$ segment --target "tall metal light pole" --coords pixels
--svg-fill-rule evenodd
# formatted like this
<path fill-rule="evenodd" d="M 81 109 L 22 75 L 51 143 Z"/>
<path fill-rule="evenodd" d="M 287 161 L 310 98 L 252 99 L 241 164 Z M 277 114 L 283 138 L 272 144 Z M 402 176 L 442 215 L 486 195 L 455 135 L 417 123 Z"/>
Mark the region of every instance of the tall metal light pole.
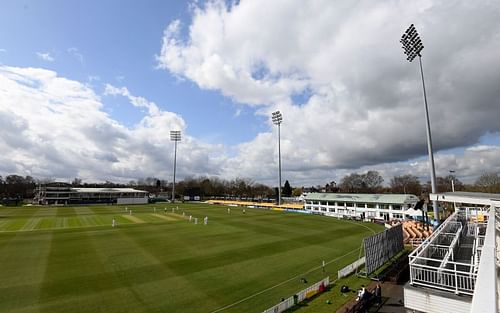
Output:
<path fill-rule="evenodd" d="M 455 170 L 449 170 L 451 178 L 451 182 L 452 192 L 455 192 L 454 183 L 454 176 Z"/>
<path fill-rule="evenodd" d="M 455 192 L 454 181 L 455 176 L 454 178 L 454 176 L 455 170 L 449 170 L 451 178 L 451 182 L 452 192 Z M 456 202 L 454 202 L 454 210 L 457 211 Z"/>
<path fill-rule="evenodd" d="M 282 122 L 282 115 L 280 111 L 277 111 L 272 113 L 272 122 L 278 126 L 278 140 L 279 168 L 279 178 L 278 197 L 278 206 L 281 206 L 281 159 L 280 138 L 280 126 Z"/>
<path fill-rule="evenodd" d="M 407 61 L 412 62 L 418 55 L 422 81 L 426 122 L 427 142 L 431 176 L 431 187 L 434 194 L 437 192 L 436 185 L 436 180 L 431 133 L 429 116 L 423 70 L 421 58 L 421 52 L 424 47 L 420 38 L 413 24 L 412 23 L 402 36 L 400 41 L 407 56 Z M 437 200 L 433 200 L 433 205 L 434 217 L 439 224 L 439 212 Z"/>
<path fill-rule="evenodd" d="M 172 198 L 172 202 L 175 202 L 175 189 L 176 169 L 176 156 L 177 146 L 177 142 L 181 140 L 181 132 L 179 131 L 170 131 L 170 137 L 171 141 L 174 141 L 174 146 L 175 144 L 174 151 L 174 160 L 173 181 Z"/>

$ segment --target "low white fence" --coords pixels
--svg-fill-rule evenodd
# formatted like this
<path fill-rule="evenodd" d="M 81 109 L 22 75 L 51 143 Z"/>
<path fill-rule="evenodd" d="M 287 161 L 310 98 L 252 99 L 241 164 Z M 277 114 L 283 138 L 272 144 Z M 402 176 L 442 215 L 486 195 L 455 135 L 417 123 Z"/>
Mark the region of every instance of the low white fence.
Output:
<path fill-rule="evenodd" d="M 307 288 L 299 292 L 295 295 L 283 300 L 278 304 L 262 312 L 264 313 L 280 313 L 292 307 L 296 304 L 321 292 L 327 287 L 328 287 L 330 282 L 328 276 L 322 280 Z"/>
<path fill-rule="evenodd" d="M 311 297 L 320 292 L 324 291 L 325 288 L 329 286 L 329 277 L 326 277 L 326 278 L 303 290 L 296 294 L 297 298 L 297 303 L 301 302 L 306 299 Z"/>
<path fill-rule="evenodd" d="M 293 296 L 288 298 L 276 305 L 264 311 L 264 313 L 279 313 L 284 311 L 294 306 L 295 305 L 295 301 Z"/>
<path fill-rule="evenodd" d="M 339 279 L 347 276 L 354 272 L 358 268 L 364 264 L 365 264 L 365 257 L 363 257 L 359 259 L 343 268 L 338 271 L 338 277 Z"/>

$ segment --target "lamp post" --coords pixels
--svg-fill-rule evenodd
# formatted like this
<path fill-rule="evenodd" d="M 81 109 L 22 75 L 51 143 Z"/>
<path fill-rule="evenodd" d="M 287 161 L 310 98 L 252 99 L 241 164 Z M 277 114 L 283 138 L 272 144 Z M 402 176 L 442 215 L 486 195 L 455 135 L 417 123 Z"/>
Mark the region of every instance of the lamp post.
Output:
<path fill-rule="evenodd" d="M 411 62 L 418 56 L 420 68 L 423 90 L 426 125 L 427 141 L 431 178 L 431 187 L 434 194 L 437 192 L 436 185 L 436 179 L 433 152 L 431 133 L 429 116 L 423 70 L 421 58 L 421 52 L 424 47 L 420 38 L 413 24 L 412 23 L 402 36 L 400 41 L 407 56 L 407 60 Z M 433 208 L 435 219 L 439 224 L 439 212 L 437 200 L 433 200 Z"/>
<path fill-rule="evenodd" d="M 174 141 L 174 160 L 173 181 L 172 198 L 172 202 L 175 202 L 175 188 L 176 168 L 176 156 L 177 146 L 177 142 L 181 140 L 181 132 L 176 130 L 174 131 L 170 131 L 170 137 L 171 141 Z"/>
<path fill-rule="evenodd" d="M 451 178 L 451 182 L 452 192 L 455 192 L 454 183 L 454 176 L 455 170 L 449 170 Z"/>
<path fill-rule="evenodd" d="M 282 122 L 282 115 L 280 111 L 277 111 L 272 113 L 272 120 L 274 124 L 278 126 L 278 149 L 279 177 L 278 198 L 278 206 L 281 206 L 281 160 L 280 139 L 280 126 Z"/>
<path fill-rule="evenodd" d="M 454 176 L 455 170 L 449 170 L 451 178 L 451 184 L 452 192 L 455 192 L 454 181 Z M 455 212 L 457 211 L 456 202 L 454 202 L 454 208 Z"/>

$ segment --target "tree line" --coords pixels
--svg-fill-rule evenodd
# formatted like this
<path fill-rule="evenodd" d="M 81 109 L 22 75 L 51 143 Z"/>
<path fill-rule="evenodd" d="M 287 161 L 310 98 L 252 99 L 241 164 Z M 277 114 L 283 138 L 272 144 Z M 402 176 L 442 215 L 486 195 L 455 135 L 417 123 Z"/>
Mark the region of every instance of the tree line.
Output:
<path fill-rule="evenodd" d="M 373 193 L 405 193 L 419 196 L 431 191 L 430 182 L 421 183 L 417 176 L 410 174 L 394 176 L 385 187 L 383 177 L 376 171 L 369 171 L 365 173 L 352 173 L 343 177 L 339 183 L 331 181 L 324 185 L 292 187 L 287 179 L 281 191 L 283 197 L 299 196 L 305 192 Z M 277 187 L 272 187 L 259 183 L 247 178 L 237 178 L 229 180 L 213 177 L 189 177 L 177 182 L 175 187 L 177 195 L 200 196 L 204 198 L 219 197 L 258 199 L 266 199 L 277 198 L 278 191 Z M 437 192 L 446 192 L 451 191 L 453 182 L 455 191 L 471 191 L 493 193 L 500 193 L 500 172 L 483 173 L 473 184 L 465 184 L 453 175 L 442 177 L 437 177 Z M 36 179 L 30 176 L 9 175 L 5 177 L 0 176 L 0 199 L 28 199 L 33 197 L 37 185 L 53 183 L 55 181 L 48 179 Z M 87 183 L 78 178 L 73 179 L 68 185 L 75 187 L 122 187 L 131 187 L 147 191 L 153 194 L 166 195 L 172 190 L 172 183 L 155 177 L 147 177 L 130 181 L 126 184 L 107 181 L 100 183 Z"/>

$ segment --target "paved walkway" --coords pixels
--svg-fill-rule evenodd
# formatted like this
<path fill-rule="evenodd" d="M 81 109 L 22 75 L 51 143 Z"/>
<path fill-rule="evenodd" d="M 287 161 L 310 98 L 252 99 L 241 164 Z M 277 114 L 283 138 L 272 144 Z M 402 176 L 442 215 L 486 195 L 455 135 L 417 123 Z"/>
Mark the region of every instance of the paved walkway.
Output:
<path fill-rule="evenodd" d="M 387 282 L 382 284 L 381 283 L 382 291 L 383 303 L 381 307 L 374 311 L 370 310 L 369 312 L 390 313 L 403 313 L 407 311 L 404 308 L 404 300 L 403 296 L 404 292 L 403 289 L 404 285 L 400 285 L 392 283 Z"/>

